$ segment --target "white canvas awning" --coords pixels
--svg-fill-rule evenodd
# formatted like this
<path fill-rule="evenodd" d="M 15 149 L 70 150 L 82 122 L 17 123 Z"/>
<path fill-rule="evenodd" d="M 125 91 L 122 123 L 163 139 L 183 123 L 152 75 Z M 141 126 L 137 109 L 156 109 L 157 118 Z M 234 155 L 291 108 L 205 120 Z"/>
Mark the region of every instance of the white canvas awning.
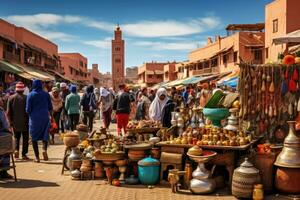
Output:
<path fill-rule="evenodd" d="M 273 43 L 276 44 L 294 43 L 299 43 L 300 45 L 300 29 L 296 31 L 295 31 L 279 37 L 273 38 Z"/>

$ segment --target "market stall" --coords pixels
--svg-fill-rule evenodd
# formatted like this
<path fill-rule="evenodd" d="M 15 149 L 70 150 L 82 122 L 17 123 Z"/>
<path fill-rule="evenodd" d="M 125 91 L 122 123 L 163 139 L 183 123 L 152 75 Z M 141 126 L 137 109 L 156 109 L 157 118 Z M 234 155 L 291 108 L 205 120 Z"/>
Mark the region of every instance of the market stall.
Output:
<path fill-rule="evenodd" d="M 172 112 L 171 128 L 161 127 L 160 123 L 151 120 L 133 121 L 129 123 L 126 136 L 122 138 L 107 134 L 104 129 L 88 135 L 86 139 L 78 136 L 83 133 L 79 130 L 67 136 L 68 140 L 74 136 L 77 145 L 68 145 L 70 156 L 77 159 L 67 159 L 73 179 L 106 178 L 111 185 L 120 186 L 127 184 L 136 184 L 153 185 L 166 182 L 170 183 L 173 192 L 184 189 L 189 191 L 193 194 L 204 194 L 213 193 L 226 186 L 235 197 L 242 198 L 262 197 L 263 193 L 278 191 L 293 194 L 299 193 L 297 183 L 300 168 L 299 151 L 300 139 L 295 132 L 294 128 L 295 122 L 290 122 L 287 126 L 287 120 L 296 120 L 296 129 L 300 131 L 300 124 L 299 75 L 300 65 L 295 64 L 295 58 L 286 55 L 282 64 L 260 65 L 240 64 L 239 79 L 235 76 L 227 77 L 223 82 L 238 81 L 238 92 L 232 92 L 217 90 L 211 97 L 207 99 L 203 108 L 196 105 L 189 107 L 182 105 L 178 108 L 178 112 Z M 182 80 L 180 84 L 185 82 L 189 84 L 201 81 L 203 77 Z M 178 85 L 178 81 L 168 83 Z M 77 153 L 76 148 L 82 149 Z"/>

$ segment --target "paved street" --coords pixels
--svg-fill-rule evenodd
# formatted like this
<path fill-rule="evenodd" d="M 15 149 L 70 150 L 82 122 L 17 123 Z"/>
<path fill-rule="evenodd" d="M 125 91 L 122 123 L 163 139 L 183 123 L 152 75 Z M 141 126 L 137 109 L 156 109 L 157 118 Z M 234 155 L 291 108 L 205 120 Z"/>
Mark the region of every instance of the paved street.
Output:
<path fill-rule="evenodd" d="M 64 175 L 60 175 L 61 169 L 61 165 L 63 154 L 64 146 L 57 136 L 56 140 L 57 144 L 49 147 L 49 156 L 50 160 L 46 162 L 42 162 L 38 164 L 31 161 L 27 162 L 17 161 L 17 168 L 18 182 L 6 182 L 0 181 L 0 200 L 59 200 L 63 199 L 74 200 L 80 200 L 84 199 L 89 200 L 115 200 L 119 199 L 126 200 L 155 200 L 153 199 L 162 200 L 167 199 L 178 200 L 227 199 L 236 199 L 233 197 L 222 193 L 218 195 L 204 196 L 198 196 L 186 194 L 173 194 L 169 187 L 158 186 L 153 189 L 148 189 L 145 185 L 133 186 L 115 187 L 106 184 L 104 180 L 82 181 L 73 181 L 68 174 Z M 34 157 L 30 146 L 30 158 Z M 115 126 L 111 127 L 113 131 Z"/>

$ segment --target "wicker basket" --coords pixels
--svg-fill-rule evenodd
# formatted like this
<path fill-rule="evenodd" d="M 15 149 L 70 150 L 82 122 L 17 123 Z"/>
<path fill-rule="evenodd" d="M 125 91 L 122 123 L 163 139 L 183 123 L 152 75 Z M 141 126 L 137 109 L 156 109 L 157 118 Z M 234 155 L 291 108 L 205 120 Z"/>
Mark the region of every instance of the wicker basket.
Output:
<path fill-rule="evenodd" d="M 124 158 L 125 154 L 126 153 L 123 152 L 119 153 L 102 153 L 95 156 L 95 160 L 108 161 L 114 161 L 119 160 Z"/>
<path fill-rule="evenodd" d="M 9 154 L 14 152 L 15 148 L 15 144 L 13 134 L 9 133 L 1 133 L 0 136 L 0 155 Z"/>

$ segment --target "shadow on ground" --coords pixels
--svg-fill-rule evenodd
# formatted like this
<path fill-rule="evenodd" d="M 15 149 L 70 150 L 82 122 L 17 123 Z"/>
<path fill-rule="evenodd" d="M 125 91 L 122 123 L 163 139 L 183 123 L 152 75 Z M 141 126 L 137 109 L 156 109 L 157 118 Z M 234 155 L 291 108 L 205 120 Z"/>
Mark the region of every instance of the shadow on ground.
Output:
<path fill-rule="evenodd" d="M 5 188 L 29 188 L 46 187 L 57 187 L 61 186 L 54 182 L 49 182 L 37 180 L 23 179 L 18 179 L 18 181 L 17 182 L 11 181 L 0 181 L 0 187 Z"/>

